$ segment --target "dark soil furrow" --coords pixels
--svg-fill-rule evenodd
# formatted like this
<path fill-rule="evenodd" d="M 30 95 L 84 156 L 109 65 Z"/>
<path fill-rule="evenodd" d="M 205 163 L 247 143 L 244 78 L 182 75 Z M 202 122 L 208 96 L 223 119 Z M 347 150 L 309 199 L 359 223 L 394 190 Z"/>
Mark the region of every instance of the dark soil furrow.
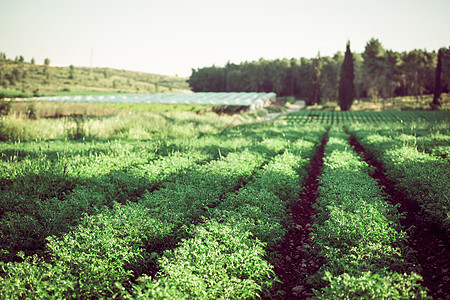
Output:
<path fill-rule="evenodd" d="M 324 134 L 320 147 L 311 161 L 311 167 L 308 175 L 299 196 L 300 200 L 290 208 L 289 216 L 293 219 L 287 234 L 276 250 L 277 256 L 277 260 L 274 270 L 276 275 L 281 282 L 275 284 L 272 296 L 265 299 L 304 299 L 313 296 L 312 287 L 307 281 L 308 277 L 316 273 L 321 265 L 320 257 L 310 251 L 309 229 L 312 225 L 312 217 L 314 214 L 314 210 L 312 206 L 316 201 L 318 188 L 319 184 L 317 178 L 321 174 L 323 163 L 324 147 L 326 143 L 328 134 Z"/>
<path fill-rule="evenodd" d="M 398 190 L 394 181 L 387 178 L 385 171 L 381 163 L 371 157 L 352 135 L 350 139 L 350 143 L 358 153 L 360 153 L 368 164 L 375 167 L 375 171 L 371 176 L 378 181 L 380 185 L 384 186 L 384 191 L 393 204 L 400 204 L 399 213 L 406 213 L 406 218 L 401 220 L 402 226 L 409 231 L 409 247 L 415 251 L 416 258 L 422 269 L 420 274 L 423 278 L 423 286 L 428 288 L 430 296 L 434 299 L 450 299 L 450 258 L 449 237 L 448 233 L 433 225 L 428 224 L 423 221 L 421 209 L 417 203 L 409 199 Z"/>

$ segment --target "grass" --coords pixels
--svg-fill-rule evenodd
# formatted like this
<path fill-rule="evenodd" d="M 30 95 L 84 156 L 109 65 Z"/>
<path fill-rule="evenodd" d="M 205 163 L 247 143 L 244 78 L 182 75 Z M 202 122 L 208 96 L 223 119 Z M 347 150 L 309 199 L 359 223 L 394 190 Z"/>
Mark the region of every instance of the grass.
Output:
<path fill-rule="evenodd" d="M 231 125 L 235 122 L 235 118 L 231 116 L 219 116 L 214 113 L 197 114 L 195 110 L 202 109 L 200 105 L 169 105 L 123 104 L 74 103 L 20 102 L 13 102 L 5 108 L 9 114 L 0 118 L 0 141 L 12 141 L 40 139 L 48 140 L 57 139 L 79 140 L 84 139 L 112 139 L 119 138 L 142 139 L 193 136 L 216 133 Z M 240 118 L 239 122 L 252 121 L 251 117 Z"/>
<path fill-rule="evenodd" d="M 65 102 L 47 102 L 31 101 L 33 102 L 16 100 L 17 101 L 10 101 L 10 114 L 19 116 L 23 115 L 27 116 L 31 108 L 34 112 L 35 116 L 41 118 L 70 116 L 71 115 L 83 115 L 88 117 L 95 116 L 105 116 L 114 115 L 125 112 L 151 112 L 155 113 L 164 112 L 199 112 L 213 106 L 209 105 L 183 104 L 147 104 L 125 103 L 87 103 Z"/>

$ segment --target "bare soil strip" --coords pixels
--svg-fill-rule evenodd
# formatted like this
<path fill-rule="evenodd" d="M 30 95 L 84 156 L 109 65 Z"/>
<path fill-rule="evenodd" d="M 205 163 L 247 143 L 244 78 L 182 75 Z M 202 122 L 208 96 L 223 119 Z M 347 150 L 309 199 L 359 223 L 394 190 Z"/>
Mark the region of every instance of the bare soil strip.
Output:
<path fill-rule="evenodd" d="M 309 250 L 309 246 L 313 244 L 309 241 L 309 229 L 313 224 L 312 217 L 314 214 L 314 210 L 312 206 L 315 202 L 317 197 L 317 192 L 319 184 L 317 178 L 321 174 L 323 163 L 324 149 L 327 139 L 328 134 L 324 134 L 320 147 L 311 161 L 311 167 L 307 178 L 299 195 L 300 200 L 290 208 L 289 216 L 292 218 L 292 223 L 287 234 L 276 250 L 277 256 L 278 257 L 274 269 L 276 276 L 283 282 L 275 284 L 273 295 L 264 299 L 304 299 L 313 296 L 312 287 L 307 281 L 308 277 L 316 273 L 321 265 L 320 258 Z"/>
<path fill-rule="evenodd" d="M 424 280 L 423 285 L 429 289 L 429 294 L 434 299 L 450 299 L 450 258 L 449 237 L 448 233 L 432 225 L 426 224 L 422 221 L 421 211 L 417 203 L 406 198 L 396 187 L 395 182 L 386 177 L 385 171 L 381 163 L 371 158 L 353 136 L 350 139 L 350 143 L 358 153 L 360 153 L 368 164 L 375 167 L 375 172 L 371 175 L 374 179 L 378 180 L 379 184 L 385 187 L 384 191 L 389 197 L 393 204 L 402 204 L 399 208 L 399 213 L 407 213 L 406 218 L 401 221 L 402 226 L 409 231 L 409 246 L 416 252 L 415 256 L 422 269 L 420 273 Z"/>

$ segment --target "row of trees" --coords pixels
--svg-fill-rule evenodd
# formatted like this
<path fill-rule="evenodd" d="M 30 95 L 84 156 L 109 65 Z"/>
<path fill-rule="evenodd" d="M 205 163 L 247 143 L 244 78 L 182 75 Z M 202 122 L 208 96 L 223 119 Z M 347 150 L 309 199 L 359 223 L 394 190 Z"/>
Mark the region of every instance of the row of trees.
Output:
<path fill-rule="evenodd" d="M 6 53 L 2 52 L 0 52 L 0 63 L 7 63 L 5 62 L 11 63 L 22 64 L 26 61 L 25 60 L 23 55 L 17 56 L 14 59 L 14 60 L 7 58 L 7 57 Z M 46 58 L 44 60 L 44 65 L 50 65 L 50 59 Z M 35 59 L 33 58 L 31 58 L 30 63 L 32 65 L 36 64 L 35 63 Z"/>
<path fill-rule="evenodd" d="M 319 53 L 315 58 L 286 59 L 268 60 L 261 59 L 257 61 L 239 63 L 241 64 L 228 63 L 223 67 L 212 66 L 193 70 L 188 82 L 192 90 L 198 92 L 274 92 L 281 96 L 294 96 L 300 99 L 305 99 L 308 105 L 325 101 L 338 101 L 340 93 L 347 89 L 353 90 L 352 98 L 361 98 L 386 99 L 397 96 L 415 96 L 420 99 L 424 94 L 433 94 L 435 89 L 436 69 L 438 53 L 424 50 L 413 50 L 409 52 L 398 52 L 384 49 L 382 45 L 378 39 L 373 38 L 366 44 L 364 52 L 360 54 L 352 54 L 348 43 L 345 57 L 349 61 L 343 66 L 345 59 L 342 53 L 338 52 L 332 57 L 321 57 Z M 450 68 L 449 64 L 450 48 L 441 49 L 442 59 L 439 83 L 441 92 L 448 92 L 450 87 Z M 347 85 L 341 86 L 341 72 L 347 72 Z"/>

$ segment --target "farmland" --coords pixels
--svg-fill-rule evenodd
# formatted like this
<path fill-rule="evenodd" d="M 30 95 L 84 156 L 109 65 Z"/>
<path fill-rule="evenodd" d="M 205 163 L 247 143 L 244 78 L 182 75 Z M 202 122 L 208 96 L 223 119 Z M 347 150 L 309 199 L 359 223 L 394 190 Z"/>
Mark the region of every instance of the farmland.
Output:
<path fill-rule="evenodd" d="M 449 113 L 445 111 L 397 111 L 375 112 L 353 111 L 305 111 L 285 115 L 273 121 L 231 126 L 232 120 L 184 113 L 156 117 L 147 125 L 149 115 L 136 112 L 121 116 L 105 116 L 100 130 L 99 119 L 84 120 L 81 127 L 76 119 L 19 121 L 2 116 L 0 131 L 4 130 L 0 162 L 0 245 L 1 251 L 0 296 L 6 299 L 91 299 L 208 299 L 303 298 L 336 299 L 377 298 L 381 299 L 442 298 L 448 297 L 449 234 Z M 127 118 L 142 125 L 137 129 L 126 122 Z M 116 126 L 121 123 L 122 130 L 105 130 Z M 152 131 L 161 120 L 165 125 Z M 15 128 L 16 134 L 5 134 Z"/>

